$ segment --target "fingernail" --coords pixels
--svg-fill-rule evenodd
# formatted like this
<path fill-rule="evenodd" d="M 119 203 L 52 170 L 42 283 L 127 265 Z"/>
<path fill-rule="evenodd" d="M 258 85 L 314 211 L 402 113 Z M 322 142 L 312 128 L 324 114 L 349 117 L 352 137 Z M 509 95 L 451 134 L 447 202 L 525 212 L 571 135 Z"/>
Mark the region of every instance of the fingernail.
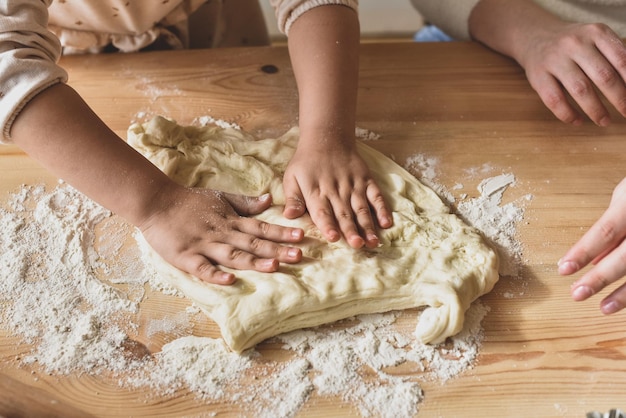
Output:
<path fill-rule="evenodd" d="M 269 270 L 276 270 L 276 269 L 278 266 L 278 261 L 275 259 L 266 259 L 261 261 L 262 265 L 263 265 L 264 269 Z"/>
<path fill-rule="evenodd" d="M 601 309 L 602 313 L 607 314 L 607 315 L 612 314 L 620 310 L 621 306 L 615 301 L 609 301 L 601 305 Z"/>
<path fill-rule="evenodd" d="M 233 281 L 234 277 L 234 276 L 232 273 L 222 272 L 220 276 L 220 281 L 224 284 L 228 284 Z"/>
<path fill-rule="evenodd" d="M 299 239 L 301 239 L 303 235 L 303 231 L 299 229 L 295 229 L 291 231 L 291 234 L 292 238 Z"/>
<path fill-rule="evenodd" d="M 580 301 L 585 300 L 592 296 L 593 295 L 593 291 L 587 286 L 582 285 L 575 288 L 572 292 L 572 296 L 575 301 Z"/>
<path fill-rule="evenodd" d="M 564 275 L 572 274 L 573 273 L 579 270 L 578 264 L 572 261 L 565 261 L 559 260 L 558 264 L 557 265 L 559 274 Z"/>
<path fill-rule="evenodd" d="M 328 238 L 327 239 L 332 242 L 336 242 L 340 237 L 339 233 L 335 230 L 329 230 L 327 234 Z"/>
<path fill-rule="evenodd" d="M 609 117 L 608 116 L 604 116 L 599 122 L 599 126 L 605 127 L 610 125 L 611 121 Z"/>
<path fill-rule="evenodd" d="M 300 250 L 296 248 L 291 248 L 288 250 L 288 254 L 289 258 L 295 258 L 299 256 L 300 252 Z"/>

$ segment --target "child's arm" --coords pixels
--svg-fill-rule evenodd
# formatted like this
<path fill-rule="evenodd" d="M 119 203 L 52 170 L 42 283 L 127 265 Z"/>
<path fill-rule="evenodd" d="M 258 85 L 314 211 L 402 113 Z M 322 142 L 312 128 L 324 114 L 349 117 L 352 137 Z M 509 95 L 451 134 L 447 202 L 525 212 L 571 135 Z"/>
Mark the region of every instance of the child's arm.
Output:
<path fill-rule="evenodd" d="M 472 11 L 469 20 L 469 29 L 472 37 L 493 49 L 515 59 L 525 70 L 529 82 L 538 93 L 545 105 L 563 122 L 582 123 L 582 116 L 568 100 L 566 92 L 597 125 L 604 126 L 610 123 L 609 113 L 596 92 L 597 88 L 621 114 L 626 116 L 626 48 L 617 35 L 608 26 L 593 23 L 585 24 L 566 22 L 529 0 L 480 0 Z"/>
<path fill-rule="evenodd" d="M 89 108 L 73 89 L 60 83 L 45 90 L 30 101 L 15 120 L 11 131 L 14 142 L 45 167 L 87 195 L 140 228 L 146 239 L 163 258 L 175 266 L 206 281 L 224 284 L 233 283 L 234 275 L 216 269 L 214 262 L 237 269 L 252 269 L 265 272 L 277 271 L 279 262 L 294 263 L 301 259 L 300 249 L 281 246 L 276 242 L 298 242 L 303 236 L 303 230 L 272 225 L 244 216 L 261 212 L 271 204 L 271 198 L 251 199 L 208 190 L 191 189 L 178 185 L 111 131 Z"/>
<path fill-rule="evenodd" d="M 47 6 L 51 1 L 31 0 L 5 0 L 4 7 L 0 7 L 0 126 L 4 141 L 12 141 L 56 175 L 62 178 L 95 200 L 140 228 L 147 240 L 163 258 L 177 267 L 202 279 L 218 283 L 232 283 L 234 276 L 216 269 L 215 263 L 238 269 L 253 269 L 266 272 L 275 271 L 279 262 L 294 263 L 301 259 L 300 249 L 281 246 L 278 242 L 297 242 L 303 238 L 303 230 L 270 225 L 244 216 L 261 212 L 272 203 L 269 197 L 252 199 L 213 191 L 189 189 L 176 184 L 105 126 L 73 89 L 63 83 L 67 74 L 54 63 L 60 54 L 60 43 L 47 29 Z"/>
<path fill-rule="evenodd" d="M 290 29 L 288 39 L 289 50 L 298 86 L 300 103 L 299 112 L 300 142 L 285 174 L 284 187 L 287 201 L 284 212 L 285 216 L 292 218 L 303 214 L 307 208 L 313 221 L 329 241 L 337 241 L 342 235 L 353 248 L 374 247 L 379 243 L 376 230 L 377 224 L 384 229 L 392 225 L 391 214 L 378 187 L 364 162 L 357 153 L 355 141 L 355 120 L 358 79 L 359 27 L 357 11 L 341 5 L 327 5 L 313 8 L 297 18 Z"/>

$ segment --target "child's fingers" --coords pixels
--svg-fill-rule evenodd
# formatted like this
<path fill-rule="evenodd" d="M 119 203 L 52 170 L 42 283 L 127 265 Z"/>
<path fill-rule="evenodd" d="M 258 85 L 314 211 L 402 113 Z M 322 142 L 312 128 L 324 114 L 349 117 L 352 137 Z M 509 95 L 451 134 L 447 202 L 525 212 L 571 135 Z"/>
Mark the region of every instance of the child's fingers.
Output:
<path fill-rule="evenodd" d="M 312 221 L 317 227 L 326 239 L 331 242 L 336 242 L 341 238 L 340 231 L 335 214 L 334 209 L 328 199 L 321 197 L 318 194 L 317 198 L 310 198 L 306 203 Z"/>
<path fill-rule="evenodd" d="M 220 270 L 205 257 L 199 254 L 196 254 L 192 256 L 182 256 L 178 263 L 173 264 L 178 268 L 206 282 L 215 284 L 228 285 L 234 283 L 235 279 L 234 274 L 226 272 Z"/>
<path fill-rule="evenodd" d="M 271 194 L 267 193 L 257 197 L 253 197 L 223 192 L 220 192 L 222 197 L 226 199 L 228 202 L 238 214 L 246 216 L 259 214 L 271 206 L 272 202 L 272 198 Z"/>
<path fill-rule="evenodd" d="M 344 197 L 336 195 L 329 202 L 331 207 L 334 220 L 346 241 L 352 248 L 361 248 L 365 243 L 365 241 L 361 235 L 355 222 L 355 215 L 350 200 L 351 196 Z"/>
<path fill-rule="evenodd" d="M 289 219 L 294 219 L 303 215 L 306 211 L 306 204 L 301 190 L 296 180 L 290 177 L 285 177 L 283 181 L 283 186 L 285 198 L 285 206 L 283 212 L 284 216 Z"/>
<path fill-rule="evenodd" d="M 358 230 L 355 230 L 356 235 L 360 233 L 360 240 L 353 240 L 350 245 L 354 248 L 358 248 L 363 245 L 369 248 L 373 248 L 379 245 L 379 240 L 376 231 L 376 227 L 371 208 L 365 194 L 365 190 L 356 189 L 351 198 L 351 205 Z"/>
<path fill-rule="evenodd" d="M 388 206 L 379 187 L 372 181 L 367 187 L 366 193 L 369 204 L 372 207 L 379 226 L 382 228 L 390 228 L 393 224 L 393 219 L 391 211 Z"/>

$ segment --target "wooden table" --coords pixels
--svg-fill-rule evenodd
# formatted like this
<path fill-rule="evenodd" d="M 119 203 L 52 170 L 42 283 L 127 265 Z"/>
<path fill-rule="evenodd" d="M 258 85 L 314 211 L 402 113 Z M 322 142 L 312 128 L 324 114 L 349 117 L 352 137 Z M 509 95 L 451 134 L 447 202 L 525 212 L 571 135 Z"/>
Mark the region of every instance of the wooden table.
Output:
<path fill-rule="evenodd" d="M 463 192 L 475 191 L 477 179 L 467 178 L 465 170 L 488 163 L 499 172 L 514 172 L 518 184 L 507 191 L 507 200 L 532 195 L 518 230 L 525 263 L 523 278 L 500 280 L 493 292 L 481 299 L 492 309 L 483 321 L 485 340 L 475 367 L 446 383 L 423 383 L 425 397 L 419 416 L 432 417 L 557 417 L 584 417 L 587 411 L 626 407 L 626 312 L 605 318 L 599 311 L 599 297 L 579 304 L 569 298 L 570 279 L 557 275 L 556 262 L 604 210 L 614 187 L 626 173 L 626 121 L 615 113 L 612 126 L 600 129 L 588 121 L 581 127 L 568 126 L 556 120 L 529 86 L 521 69 L 513 62 L 473 43 L 441 43 L 435 44 L 387 43 L 362 45 L 357 124 L 382 136 L 369 144 L 401 163 L 415 153 L 439 158 L 437 181 L 451 190 L 458 181 L 464 184 Z M 156 53 L 63 58 L 62 65 L 69 70 L 70 82 L 96 111 L 122 137 L 131 121 L 163 114 L 185 125 L 203 114 L 238 124 L 245 130 L 261 136 L 281 134 L 297 122 L 297 91 L 285 47 Z M 27 369 L 9 366 L 19 348 L 7 333 L 0 334 L 0 357 L 6 386 L 39 399 L 50 399 L 69 416 L 71 407 L 100 416 L 193 416 L 208 412 L 189 396 L 149 403 L 137 402 L 137 394 L 105 385 L 89 377 L 56 378 L 43 375 L 35 381 Z M 9 192 L 24 183 L 52 183 L 55 179 L 11 145 L 0 149 L 0 191 Z M 302 410 L 302 416 L 353 416 L 357 411 L 349 406 L 337 407 L 338 400 L 316 397 L 314 404 Z M 144 308 L 149 313 L 176 312 L 185 306 L 184 301 L 172 301 L 156 294 L 151 295 Z M 198 327 L 195 332 L 216 335 L 210 323 Z M 265 65 L 274 65 L 278 72 L 263 72 Z M 228 416 L 227 409 L 221 408 L 218 416 Z"/>

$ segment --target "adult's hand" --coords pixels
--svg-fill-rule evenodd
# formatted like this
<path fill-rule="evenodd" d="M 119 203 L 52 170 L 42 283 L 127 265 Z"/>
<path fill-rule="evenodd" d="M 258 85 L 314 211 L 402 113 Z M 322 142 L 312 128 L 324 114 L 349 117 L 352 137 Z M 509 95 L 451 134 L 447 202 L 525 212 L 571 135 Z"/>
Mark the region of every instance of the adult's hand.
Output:
<path fill-rule="evenodd" d="M 611 122 L 609 112 L 600 99 L 602 94 L 621 115 L 626 116 L 626 48 L 618 36 L 608 26 L 598 23 L 581 24 L 564 21 L 531 0 L 480 0 L 472 11 L 469 20 L 469 30 L 473 38 L 491 48 L 516 60 L 525 70 L 528 80 L 543 102 L 562 122 L 582 124 L 584 112 L 597 125 L 606 126 Z"/>
<path fill-rule="evenodd" d="M 558 263 L 558 272 L 563 275 L 570 275 L 590 264 L 594 266 L 572 285 L 571 292 L 573 299 L 577 301 L 585 300 L 626 275 L 626 178 L 618 184 L 613 193 L 609 207 L 601 217 L 565 255 Z M 626 284 L 623 284 L 602 300 L 600 308 L 603 313 L 610 314 L 618 311 L 626 307 Z"/>
<path fill-rule="evenodd" d="M 600 92 L 621 115 L 626 116 L 626 48 L 617 35 L 605 24 L 579 24 L 563 22 L 553 27 L 529 33 L 528 48 L 520 58 L 520 63 L 525 69 L 527 77 L 531 85 L 537 92 L 546 106 L 563 122 L 578 124 L 582 122 L 582 114 L 568 99 L 568 94 L 582 111 L 597 125 L 606 126 L 610 123 L 610 114 L 600 97 Z"/>

